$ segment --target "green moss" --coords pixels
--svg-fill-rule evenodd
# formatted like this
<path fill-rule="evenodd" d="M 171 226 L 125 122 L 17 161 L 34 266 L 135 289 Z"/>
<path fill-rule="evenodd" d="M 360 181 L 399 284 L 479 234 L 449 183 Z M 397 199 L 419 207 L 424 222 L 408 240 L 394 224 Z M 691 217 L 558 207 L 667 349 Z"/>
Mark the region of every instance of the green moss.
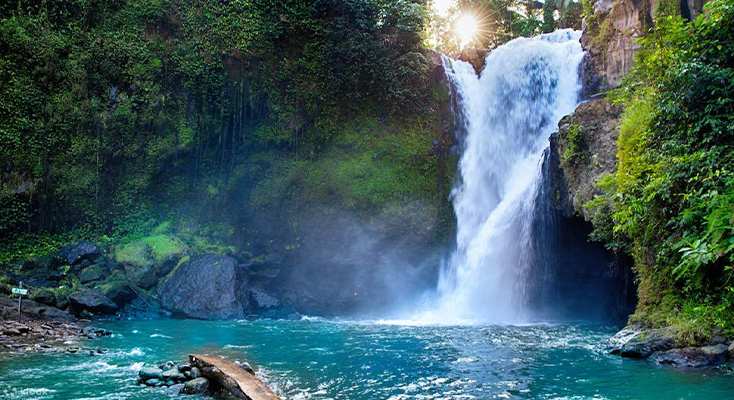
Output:
<path fill-rule="evenodd" d="M 166 260 L 170 256 L 176 254 L 183 254 L 188 250 L 188 246 L 176 236 L 168 235 L 152 235 L 121 245 L 115 252 L 115 259 L 117 262 L 134 265 L 146 265 L 152 262 L 158 262 Z"/>

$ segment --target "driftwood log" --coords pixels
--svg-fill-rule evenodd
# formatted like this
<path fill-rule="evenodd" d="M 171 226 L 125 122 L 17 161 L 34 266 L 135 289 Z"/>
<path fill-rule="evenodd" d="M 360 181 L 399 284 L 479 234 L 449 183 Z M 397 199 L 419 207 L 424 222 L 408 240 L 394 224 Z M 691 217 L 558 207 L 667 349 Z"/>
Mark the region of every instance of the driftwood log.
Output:
<path fill-rule="evenodd" d="M 282 400 L 258 378 L 253 374 L 243 369 L 234 363 L 217 356 L 191 354 L 189 357 L 191 365 L 196 367 L 201 371 L 203 376 L 207 378 L 211 381 L 221 386 L 239 399 L 252 400 Z"/>

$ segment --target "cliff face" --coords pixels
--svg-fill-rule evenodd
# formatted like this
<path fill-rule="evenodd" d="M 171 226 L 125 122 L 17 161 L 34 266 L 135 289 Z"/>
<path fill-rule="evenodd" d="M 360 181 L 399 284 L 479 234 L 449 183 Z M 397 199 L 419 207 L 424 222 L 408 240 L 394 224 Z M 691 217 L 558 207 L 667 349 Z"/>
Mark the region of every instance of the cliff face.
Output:
<path fill-rule="evenodd" d="M 574 113 L 563 118 L 559 124 L 559 132 L 551 136 L 551 155 L 556 158 L 558 167 L 552 177 L 557 193 L 556 201 L 565 216 L 579 215 L 589 222 L 593 211 L 583 206 L 600 191 L 595 182 L 603 175 L 612 173 L 616 167 L 617 140 L 619 133 L 619 121 L 622 111 L 622 105 L 614 105 L 604 97 L 580 105 Z"/>
<path fill-rule="evenodd" d="M 678 13 L 683 17 L 692 20 L 702 13 L 705 0 L 686 0 L 679 3 L 673 0 L 597 0 L 586 11 L 587 15 L 584 20 L 581 42 L 582 46 L 588 53 L 584 67 L 585 89 L 589 95 L 609 90 L 619 85 L 621 79 L 632 67 L 635 53 L 640 49 L 636 40 L 644 35 L 653 26 L 654 20 L 659 13 L 671 14 Z"/>
<path fill-rule="evenodd" d="M 620 1 L 606 0 L 598 0 L 593 4 L 588 16 L 584 19 L 583 34 L 581 40 L 582 47 L 588 52 L 584 67 L 586 93 L 592 94 L 608 90 L 618 85 L 620 80 L 631 68 L 635 52 L 639 49 L 639 45 L 635 43 L 636 39 L 644 35 L 647 27 L 651 26 L 653 16 L 649 10 L 655 10 L 657 0 L 624 0 Z"/>
<path fill-rule="evenodd" d="M 557 205 L 566 216 L 581 216 L 589 222 L 594 211 L 584 208 L 584 204 L 600 193 L 596 183 L 601 176 L 615 171 L 620 117 L 623 110 L 622 105 L 614 105 L 605 97 L 605 92 L 618 86 L 623 76 L 630 71 L 639 46 L 636 42 L 652 25 L 655 16 L 654 11 L 659 9 L 658 0 L 598 0 L 586 10 L 587 16 L 584 20 L 581 44 L 587 53 L 582 68 L 584 88 L 583 96 L 588 100 L 579 106 L 573 114 L 566 117 L 559 123 L 559 132 L 551 137 L 551 154 L 558 168 L 553 175 Z"/>

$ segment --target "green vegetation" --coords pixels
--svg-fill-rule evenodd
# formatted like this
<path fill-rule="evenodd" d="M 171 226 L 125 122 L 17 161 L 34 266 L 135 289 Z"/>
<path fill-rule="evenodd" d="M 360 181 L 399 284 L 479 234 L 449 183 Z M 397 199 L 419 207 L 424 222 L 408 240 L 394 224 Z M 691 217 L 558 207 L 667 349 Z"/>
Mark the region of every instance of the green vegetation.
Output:
<path fill-rule="evenodd" d="M 635 67 L 615 96 L 627 105 L 619 135 L 618 172 L 599 183 L 608 194 L 592 201 L 592 206 L 610 205 L 610 211 L 597 220 L 595 237 L 605 239 L 611 247 L 626 251 L 634 257 L 639 284 L 639 305 L 633 320 L 660 326 L 671 325 L 676 328 L 682 343 L 702 342 L 718 330 L 734 335 L 734 146 L 734 6 L 729 1 L 715 0 L 708 4 L 708 12 L 690 23 L 679 17 L 663 16 L 656 21 L 655 29 L 641 41 L 643 48 L 638 55 Z"/>
<path fill-rule="evenodd" d="M 567 145 L 561 157 L 561 164 L 565 166 L 575 163 L 580 159 L 583 158 L 586 153 L 584 152 L 586 144 L 585 144 L 583 135 L 584 131 L 584 126 L 572 123 L 571 123 L 565 136 L 565 140 Z"/>
<path fill-rule="evenodd" d="M 122 246 L 122 257 L 139 257 L 143 246 L 157 254 L 168 249 L 167 234 L 176 233 L 195 250 L 227 251 L 230 242 L 248 233 L 238 230 L 222 235 L 205 227 L 245 220 L 268 205 L 306 209 L 309 202 L 329 200 L 332 204 L 377 213 L 411 197 L 443 210 L 436 215 L 451 214 L 447 201 L 451 160 L 442 158 L 448 144 L 434 150 L 433 142 L 444 139 L 447 98 L 433 95 L 442 86 L 431 80 L 429 52 L 423 45 L 428 10 L 422 2 L 367 0 L 257 0 L 235 1 L 203 0 L 104 0 L 100 1 L 70 0 L 49 2 L 13 2 L 0 4 L 0 154 L 3 166 L 0 177 L 0 262 L 50 253 L 71 240 L 84 238 L 97 243 Z M 177 221 L 165 234 L 153 232 L 161 221 Z"/>
<path fill-rule="evenodd" d="M 172 255 L 179 255 L 183 254 L 187 251 L 187 247 L 178 237 L 167 235 L 156 235 L 145 237 L 139 240 L 122 245 L 115 253 L 115 260 L 122 263 L 137 265 L 146 265 L 151 263 L 150 261 L 160 262 L 165 260 Z"/>

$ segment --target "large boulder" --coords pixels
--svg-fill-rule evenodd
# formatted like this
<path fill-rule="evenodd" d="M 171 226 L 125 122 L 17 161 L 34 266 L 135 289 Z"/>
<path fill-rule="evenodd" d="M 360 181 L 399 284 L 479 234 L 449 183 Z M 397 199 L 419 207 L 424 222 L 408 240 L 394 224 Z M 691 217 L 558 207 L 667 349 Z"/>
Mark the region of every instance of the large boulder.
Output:
<path fill-rule="evenodd" d="M 84 260 L 94 261 L 100 254 L 99 248 L 93 244 L 85 241 L 80 241 L 79 243 L 63 247 L 57 254 L 57 255 L 65 260 L 70 265 L 74 265 L 80 263 Z"/>
<path fill-rule="evenodd" d="M 630 325 L 619 332 L 610 339 L 610 345 L 611 353 L 619 355 L 623 357 L 643 359 L 649 357 L 655 353 L 660 352 L 664 352 L 672 349 L 675 343 L 673 330 L 669 328 L 646 329 L 639 325 Z"/>
<path fill-rule="evenodd" d="M 117 305 L 121 307 L 132 302 L 137 296 L 129 281 L 122 279 L 111 279 L 99 286 L 99 288 L 103 294 Z"/>
<path fill-rule="evenodd" d="M 124 264 L 124 270 L 128 279 L 135 285 L 145 289 L 150 289 L 158 283 L 158 277 L 152 264 Z"/>
<path fill-rule="evenodd" d="M 80 276 L 80 280 L 83 284 L 91 282 L 98 281 L 103 279 L 107 276 L 108 272 L 106 268 L 103 264 L 96 264 L 86 268 L 81 272 Z"/>
<path fill-rule="evenodd" d="M 157 284 L 160 278 L 165 277 L 180 261 L 188 253 L 188 248 L 177 236 L 160 234 L 147 237 L 119 246 L 115 250 L 114 259 L 123 266 L 129 280 L 137 286 L 147 289 L 151 288 Z"/>
<path fill-rule="evenodd" d="M 83 311 L 87 311 L 94 314 L 106 315 L 113 314 L 118 310 L 118 305 L 108 298 L 99 290 L 87 290 L 72 295 L 69 299 L 72 307 L 75 312 L 80 313 Z"/>
<path fill-rule="evenodd" d="M 183 393 L 188 394 L 201 394 L 206 393 L 209 387 L 209 383 L 208 379 L 201 377 L 193 379 L 187 382 L 186 383 L 182 390 Z"/>
<path fill-rule="evenodd" d="M 243 318 L 246 314 L 246 310 L 248 306 L 248 275 L 246 269 L 238 266 L 237 261 L 233 258 L 216 254 L 205 254 L 193 257 L 174 270 L 170 276 L 159 285 L 158 292 L 162 306 L 178 316 L 202 319 L 216 319 Z"/>
<path fill-rule="evenodd" d="M 669 364 L 694 368 L 712 367 L 717 366 L 725 362 L 729 353 L 727 345 L 723 344 L 700 347 L 695 347 L 677 348 L 662 352 L 655 353 L 651 358 L 661 364 Z"/>

